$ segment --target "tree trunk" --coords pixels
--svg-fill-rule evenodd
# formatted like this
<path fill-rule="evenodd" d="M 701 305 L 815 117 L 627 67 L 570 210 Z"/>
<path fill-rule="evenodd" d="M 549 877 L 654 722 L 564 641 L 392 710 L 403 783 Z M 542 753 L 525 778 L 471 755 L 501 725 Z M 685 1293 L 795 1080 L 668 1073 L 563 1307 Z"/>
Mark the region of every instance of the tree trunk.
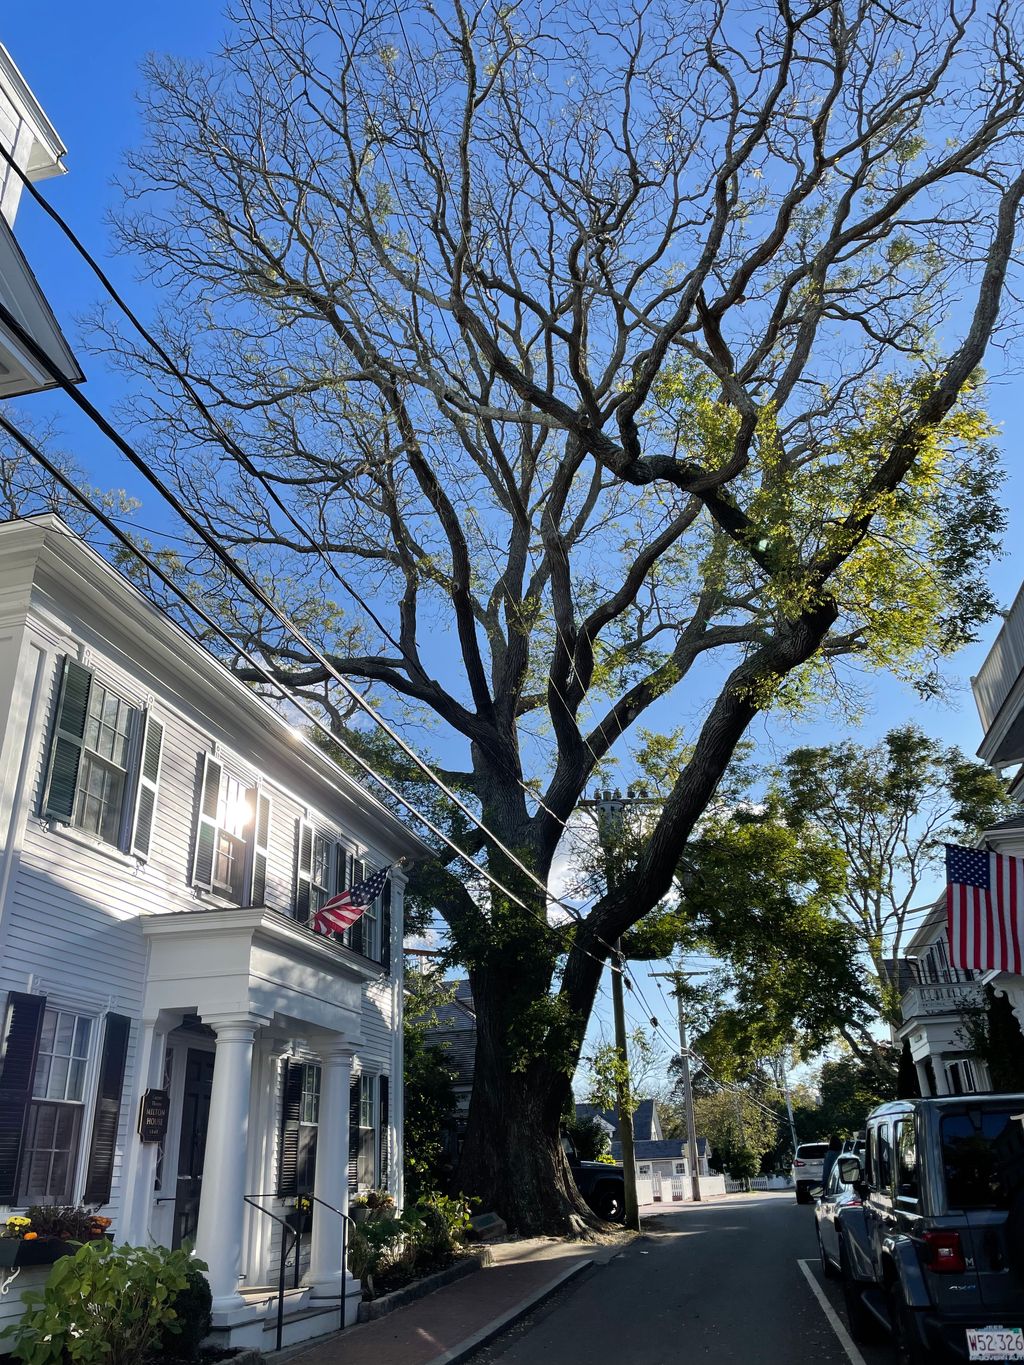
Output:
<path fill-rule="evenodd" d="M 559 1140 L 559 1117 L 569 1089 L 569 1075 L 548 1055 L 517 1066 L 520 1047 L 530 1035 L 528 1010 L 538 1002 L 523 980 L 533 973 L 508 964 L 502 972 L 493 968 L 470 971 L 478 1022 L 474 1078 L 465 1144 L 461 1153 L 456 1177 L 459 1188 L 480 1200 L 480 1211 L 495 1211 L 506 1221 L 510 1230 L 525 1235 L 566 1235 L 597 1221 L 577 1191 Z M 565 1053 L 566 1065 L 575 1065 Z"/>

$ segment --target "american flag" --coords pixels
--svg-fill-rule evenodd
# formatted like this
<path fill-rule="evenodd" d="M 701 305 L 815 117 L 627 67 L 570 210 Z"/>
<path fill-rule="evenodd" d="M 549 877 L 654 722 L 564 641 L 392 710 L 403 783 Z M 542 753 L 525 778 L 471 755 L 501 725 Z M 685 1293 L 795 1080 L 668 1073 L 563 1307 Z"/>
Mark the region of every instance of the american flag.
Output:
<path fill-rule="evenodd" d="M 390 867 L 384 867 L 325 902 L 315 913 L 313 923 L 314 931 L 324 934 L 343 931 L 352 925 L 376 899 L 382 892 L 390 874 Z"/>
<path fill-rule="evenodd" d="M 962 969 L 995 970 L 1020 974 L 1024 957 L 1024 860 L 994 852 L 946 845 L 948 932 L 951 965 Z"/>

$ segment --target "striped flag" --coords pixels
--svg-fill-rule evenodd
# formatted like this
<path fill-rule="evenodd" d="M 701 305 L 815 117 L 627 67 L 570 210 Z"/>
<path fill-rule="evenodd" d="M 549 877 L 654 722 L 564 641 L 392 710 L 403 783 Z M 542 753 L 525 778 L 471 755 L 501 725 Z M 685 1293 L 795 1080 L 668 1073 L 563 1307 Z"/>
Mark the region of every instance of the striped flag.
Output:
<path fill-rule="evenodd" d="M 946 845 L 948 934 L 951 962 L 954 967 L 972 970 L 994 970 L 1021 974 L 1024 961 L 1024 860 L 990 851 Z"/>
<path fill-rule="evenodd" d="M 349 927 L 357 920 L 382 892 L 390 874 L 390 867 L 384 867 L 327 901 L 314 913 L 313 926 L 315 931 L 324 934 L 343 931 Z"/>

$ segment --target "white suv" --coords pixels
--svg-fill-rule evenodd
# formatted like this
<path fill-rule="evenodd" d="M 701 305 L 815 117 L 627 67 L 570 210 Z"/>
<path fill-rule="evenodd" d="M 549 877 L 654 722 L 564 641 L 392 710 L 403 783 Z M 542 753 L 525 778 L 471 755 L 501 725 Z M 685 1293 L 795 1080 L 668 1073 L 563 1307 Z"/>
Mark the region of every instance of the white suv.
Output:
<path fill-rule="evenodd" d="M 796 1201 L 802 1204 L 811 1202 L 810 1188 L 822 1185 L 823 1161 L 829 1144 L 822 1142 L 800 1144 L 797 1148 L 792 1167 L 792 1175 L 796 1188 Z"/>

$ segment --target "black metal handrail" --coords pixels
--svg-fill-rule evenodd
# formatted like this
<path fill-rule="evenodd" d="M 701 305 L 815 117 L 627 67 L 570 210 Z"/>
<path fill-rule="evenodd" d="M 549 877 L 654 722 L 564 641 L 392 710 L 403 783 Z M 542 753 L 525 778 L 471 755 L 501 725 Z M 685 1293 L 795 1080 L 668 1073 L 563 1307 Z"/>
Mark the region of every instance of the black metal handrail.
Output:
<path fill-rule="evenodd" d="M 339 1330 L 344 1330 L 346 1326 L 345 1313 L 346 1308 L 348 1224 L 353 1221 L 349 1214 L 314 1195 L 310 1195 L 312 1202 L 322 1206 L 341 1217 L 342 1221 L 341 1283 L 340 1288 L 340 1325 Z"/>
<path fill-rule="evenodd" d="M 257 1200 L 278 1197 L 270 1194 L 243 1195 L 244 1202 L 282 1226 L 282 1241 L 279 1267 L 276 1328 L 276 1351 L 282 1350 L 286 1261 L 291 1251 L 295 1250 L 295 1288 L 298 1284 L 299 1272 L 299 1251 L 302 1235 L 281 1217 L 260 1205 Z M 290 1245 L 287 1240 L 290 1234 L 292 1240 Z"/>

